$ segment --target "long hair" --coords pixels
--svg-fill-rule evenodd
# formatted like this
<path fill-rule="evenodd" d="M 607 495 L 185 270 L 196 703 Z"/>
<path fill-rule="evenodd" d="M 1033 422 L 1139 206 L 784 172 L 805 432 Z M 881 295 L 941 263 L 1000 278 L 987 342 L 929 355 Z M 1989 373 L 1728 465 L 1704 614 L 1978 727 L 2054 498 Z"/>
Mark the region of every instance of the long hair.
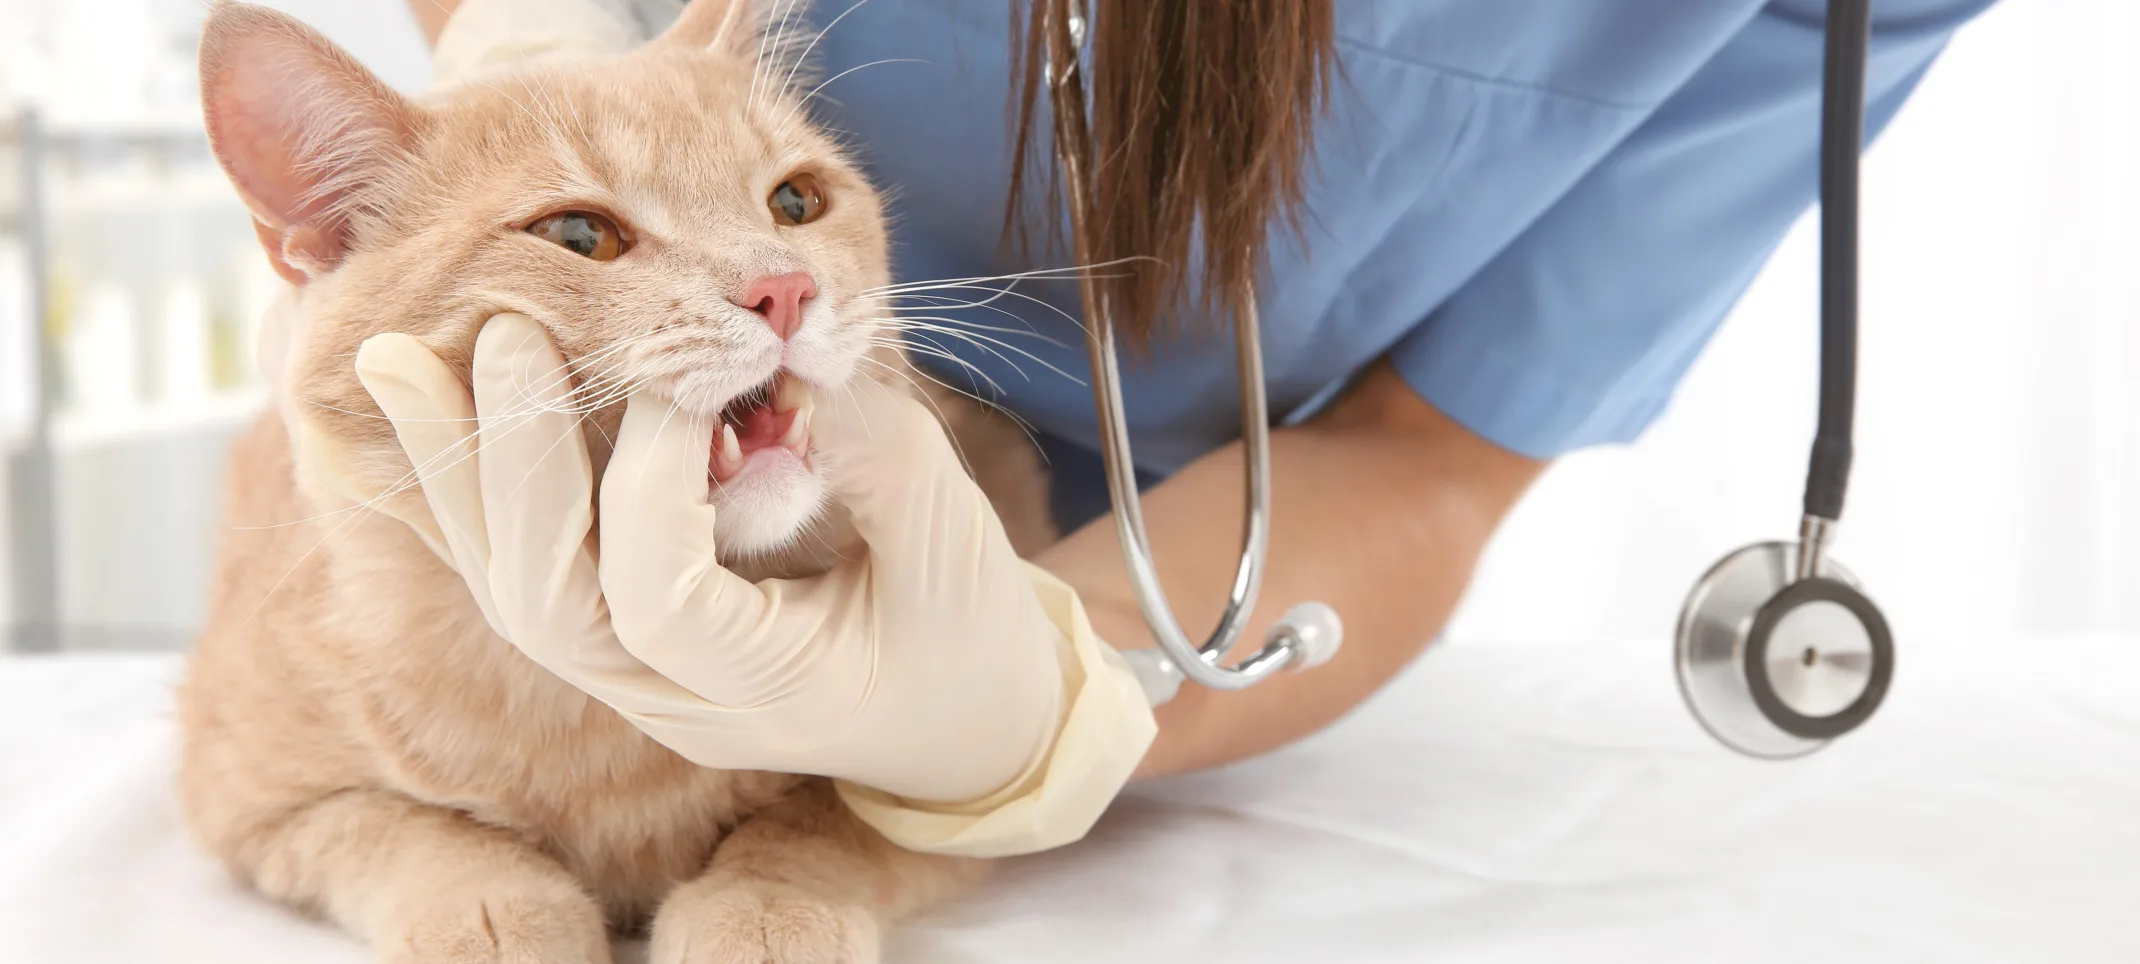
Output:
<path fill-rule="evenodd" d="M 1118 329 L 1132 345 L 1144 344 L 1170 308 L 1205 314 L 1241 309 L 1240 297 L 1262 263 L 1268 228 L 1279 224 L 1296 231 L 1316 121 L 1324 105 L 1335 58 L 1333 0 L 1069 0 L 1084 5 L 1092 49 L 1087 79 L 1093 154 L 1086 177 L 1084 216 L 1095 264 L 1139 258 L 1107 269 L 1102 280 Z M 1046 29 L 1055 0 L 1031 0 L 1013 26 L 1015 138 L 1006 234 L 1022 234 L 1020 212 L 1033 184 L 1035 163 L 1042 165 L 1050 202 L 1061 199 L 1053 153 L 1037 151 L 1033 116 L 1047 87 Z M 1187 267 L 1197 260 L 1204 269 L 1192 287 Z"/>

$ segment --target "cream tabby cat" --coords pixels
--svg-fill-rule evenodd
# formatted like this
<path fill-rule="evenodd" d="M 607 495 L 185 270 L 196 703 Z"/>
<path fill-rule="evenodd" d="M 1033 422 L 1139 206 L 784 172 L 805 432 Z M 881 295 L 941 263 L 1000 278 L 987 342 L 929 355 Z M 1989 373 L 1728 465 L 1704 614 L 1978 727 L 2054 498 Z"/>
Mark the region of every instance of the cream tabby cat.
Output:
<path fill-rule="evenodd" d="M 782 82 L 789 65 L 759 62 L 766 16 L 751 0 L 695 0 L 662 38 L 624 57 L 537 66 L 408 101 L 300 22 L 262 8 L 224 2 L 210 14 L 201 51 L 204 109 L 217 155 L 253 211 L 270 258 L 301 291 L 304 326 L 279 403 L 237 447 L 229 472 L 227 527 L 207 626 L 182 693 L 182 795 L 191 827 L 214 854 L 262 893 L 340 922 L 391 962 L 592 964 L 609 961 L 607 930 L 649 926 L 658 964 L 875 961 L 881 924 L 946 898 L 978 876 L 980 863 L 900 852 L 845 812 L 822 780 L 696 768 L 542 670 L 490 631 L 457 575 L 391 515 L 426 512 L 405 455 L 350 367 L 357 346 L 380 331 L 408 331 L 464 372 L 481 321 L 506 310 L 543 323 L 575 367 L 598 471 L 626 389 L 651 384 L 739 426 L 737 459 L 715 457 L 728 563 L 748 575 L 812 570 L 853 535 L 824 514 L 799 386 L 823 394 L 902 362 L 884 351 L 885 228 L 870 185 L 810 123 Z M 1038 467 L 1007 425 L 938 399 L 1022 551 L 1049 539 Z M 335 446 L 381 501 L 360 506 L 305 471 L 292 438 Z"/>

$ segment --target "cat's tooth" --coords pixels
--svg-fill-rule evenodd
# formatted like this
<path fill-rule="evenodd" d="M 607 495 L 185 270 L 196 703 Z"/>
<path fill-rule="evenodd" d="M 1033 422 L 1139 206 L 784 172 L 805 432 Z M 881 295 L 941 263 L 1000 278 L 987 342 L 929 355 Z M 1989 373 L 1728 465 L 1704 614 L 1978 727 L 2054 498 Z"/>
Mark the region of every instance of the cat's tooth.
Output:
<path fill-rule="evenodd" d="M 724 421 L 722 425 L 722 429 L 717 458 L 718 462 L 716 476 L 725 479 L 741 469 L 742 456 L 738 439 L 732 425 Z"/>
<path fill-rule="evenodd" d="M 813 394 L 807 382 L 791 375 L 786 375 L 778 380 L 772 405 L 773 410 L 777 413 L 799 410 L 809 404 Z"/>
<path fill-rule="evenodd" d="M 806 392 L 798 408 L 794 410 L 793 418 L 779 441 L 780 446 L 792 449 L 798 449 L 807 438 L 810 419 L 814 408 L 814 397 Z"/>

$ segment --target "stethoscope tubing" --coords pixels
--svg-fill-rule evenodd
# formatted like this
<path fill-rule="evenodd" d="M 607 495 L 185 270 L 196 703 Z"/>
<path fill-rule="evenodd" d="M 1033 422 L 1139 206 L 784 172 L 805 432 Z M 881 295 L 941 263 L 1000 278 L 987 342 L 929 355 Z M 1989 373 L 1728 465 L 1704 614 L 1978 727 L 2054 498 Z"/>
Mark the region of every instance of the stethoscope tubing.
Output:
<path fill-rule="evenodd" d="M 1225 662 L 1244 633 L 1258 598 L 1268 550 L 1270 523 L 1269 414 L 1254 290 L 1242 291 L 1233 319 L 1241 397 L 1245 487 L 1243 542 L 1225 607 L 1214 631 L 1199 645 L 1184 633 L 1165 595 L 1144 523 L 1120 381 L 1120 368 L 1108 292 L 1090 270 L 1080 271 L 1081 294 L 1086 305 L 1088 354 L 1094 378 L 1095 405 L 1118 537 L 1134 594 L 1164 661 L 1151 670 L 1165 679 L 1146 682 L 1155 703 L 1170 697 L 1180 678 L 1214 689 L 1237 690 L 1256 684 L 1284 667 L 1319 664 L 1336 646 L 1341 630 L 1326 606 L 1303 617 L 1299 609 L 1277 622 L 1259 651 L 1233 664 Z M 1080 60 L 1086 26 L 1076 0 L 1051 5 L 1046 42 L 1058 161 L 1070 208 L 1074 251 L 1080 265 L 1092 266 L 1095 254 L 1084 221 L 1087 161 L 1092 156 Z"/>

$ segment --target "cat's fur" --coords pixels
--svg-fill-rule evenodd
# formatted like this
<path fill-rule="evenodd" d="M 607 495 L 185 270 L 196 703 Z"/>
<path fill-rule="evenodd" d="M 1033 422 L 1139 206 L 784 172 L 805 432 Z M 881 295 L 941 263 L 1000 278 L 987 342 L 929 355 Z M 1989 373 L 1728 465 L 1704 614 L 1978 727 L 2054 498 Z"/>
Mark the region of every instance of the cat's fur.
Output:
<path fill-rule="evenodd" d="M 202 57 L 204 103 L 217 153 L 256 215 L 270 256 L 302 292 L 304 328 L 281 400 L 236 447 L 229 467 L 226 528 L 208 620 L 181 695 L 183 804 L 191 827 L 211 852 L 262 893 L 333 919 L 372 942 L 382 960 L 415 964 L 608 962 L 607 928 L 650 927 L 658 964 L 875 961 L 881 924 L 945 898 L 978 877 L 981 863 L 901 852 L 849 815 L 822 780 L 698 768 L 676 756 L 494 636 L 457 576 L 404 525 L 321 484 L 293 454 L 292 424 L 309 424 L 346 453 L 366 486 L 402 513 L 425 511 L 400 446 L 350 368 L 358 344 L 384 330 L 411 332 L 464 375 L 481 320 L 509 309 L 542 322 L 577 368 L 582 391 L 659 382 L 706 413 L 764 377 L 767 351 L 824 391 L 901 361 L 880 344 L 882 306 L 865 292 L 887 280 L 884 226 L 870 187 L 807 122 L 780 81 L 788 65 L 760 62 L 762 14 L 747 0 L 696 0 L 664 38 L 621 59 L 542 65 L 406 102 L 301 23 L 259 7 L 219 3 L 207 22 Z M 822 484 L 800 469 L 727 495 L 723 515 L 751 523 L 724 533 L 745 575 L 809 570 L 853 536 L 820 512 Z M 1052 539 L 1033 455 L 1005 422 L 936 398 L 1022 550 Z M 608 210 L 635 233 L 632 253 L 596 263 L 519 230 L 533 217 L 572 207 Z M 789 347 L 726 298 L 756 275 L 807 269 L 820 291 Z M 777 229 L 766 216 L 765 193 L 798 168 L 818 175 L 833 200 L 822 222 Z M 618 410 L 612 403 L 590 418 L 589 442 L 599 472 Z"/>

